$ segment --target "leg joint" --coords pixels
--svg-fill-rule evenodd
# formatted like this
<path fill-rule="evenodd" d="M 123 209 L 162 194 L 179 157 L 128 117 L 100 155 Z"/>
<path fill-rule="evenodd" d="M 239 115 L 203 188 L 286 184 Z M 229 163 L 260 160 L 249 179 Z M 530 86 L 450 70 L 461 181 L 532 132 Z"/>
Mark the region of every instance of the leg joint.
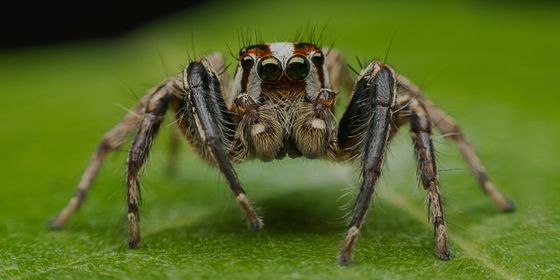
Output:
<path fill-rule="evenodd" d="M 101 154 L 105 154 L 110 152 L 117 148 L 107 137 L 104 137 L 99 144 L 97 148 L 97 152 Z"/>
<path fill-rule="evenodd" d="M 444 226 L 445 224 L 444 217 L 442 216 L 438 216 L 434 217 L 432 222 L 435 227 Z"/>
<path fill-rule="evenodd" d="M 420 176 L 423 184 L 426 190 L 435 190 L 439 182 L 438 181 L 437 175 L 434 171 L 434 170 L 424 168 L 423 170 L 420 170 Z"/>

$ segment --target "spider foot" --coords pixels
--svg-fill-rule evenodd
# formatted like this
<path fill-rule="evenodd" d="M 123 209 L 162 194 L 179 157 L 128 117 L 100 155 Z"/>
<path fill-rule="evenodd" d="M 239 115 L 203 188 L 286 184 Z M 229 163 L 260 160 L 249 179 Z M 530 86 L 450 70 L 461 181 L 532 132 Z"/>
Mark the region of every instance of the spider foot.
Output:
<path fill-rule="evenodd" d="M 61 230 L 63 227 L 62 223 L 61 225 L 57 220 L 55 220 L 48 223 L 48 229 L 51 230 Z"/>
<path fill-rule="evenodd" d="M 435 253 L 437 257 L 441 259 L 442 260 L 447 261 L 451 260 L 451 255 L 448 249 L 445 249 L 441 250 L 438 248 Z"/>
<path fill-rule="evenodd" d="M 259 231 L 264 227 L 264 223 L 262 219 L 260 217 L 256 217 L 256 219 L 252 221 L 249 222 L 249 226 L 251 230 L 255 231 Z"/>
<path fill-rule="evenodd" d="M 499 210 L 503 213 L 510 213 L 515 211 L 516 207 L 515 203 L 509 200 L 505 200 L 505 203 L 502 204 L 498 206 Z"/>
<path fill-rule="evenodd" d="M 352 226 L 348 231 L 348 232 L 339 256 L 338 259 L 338 264 L 343 266 L 348 265 L 350 265 L 352 252 L 358 236 L 359 232 L 359 228 L 355 226 Z"/>
<path fill-rule="evenodd" d="M 247 197 L 244 193 L 241 193 L 236 196 L 236 198 L 239 204 L 242 209 L 245 216 L 249 224 L 249 226 L 252 230 L 257 231 L 261 230 L 264 226 L 263 220 L 261 219 L 249 201 Z"/>
<path fill-rule="evenodd" d="M 140 236 L 139 221 L 139 217 L 137 213 L 132 212 L 128 214 L 129 228 L 129 235 L 128 248 L 131 249 L 135 249 L 139 247 L 140 241 Z"/>
<path fill-rule="evenodd" d="M 128 244 L 128 248 L 131 249 L 137 249 L 139 246 L 139 240 L 129 240 Z"/>

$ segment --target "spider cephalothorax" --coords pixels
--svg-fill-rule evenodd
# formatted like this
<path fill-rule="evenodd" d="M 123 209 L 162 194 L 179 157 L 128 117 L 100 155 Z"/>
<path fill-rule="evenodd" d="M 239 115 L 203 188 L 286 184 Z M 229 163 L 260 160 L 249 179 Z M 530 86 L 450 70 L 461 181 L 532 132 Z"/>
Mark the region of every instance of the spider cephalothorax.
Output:
<path fill-rule="evenodd" d="M 360 164 L 362 176 L 347 234 L 339 258 L 339 263 L 344 264 L 349 261 L 358 234 L 363 225 L 375 186 L 381 173 L 386 150 L 391 139 L 403 124 L 409 123 L 421 182 L 427 193 L 431 221 L 435 229 L 436 255 L 447 260 L 449 255 L 434 149 L 431 138 L 433 126 L 456 142 L 484 190 L 502 211 L 511 211 L 515 207 L 494 186 L 473 149 L 453 119 L 421 94 L 420 90 L 402 75 L 398 75 L 386 64 L 374 60 L 362 70 L 354 83 L 350 75 L 344 57 L 335 49 L 324 51 L 313 44 L 281 42 L 248 46 L 241 50 L 233 84 L 229 79 L 222 56 L 216 53 L 189 63 L 181 75 L 167 79 L 144 96 L 137 107 L 104 136 L 84 173 L 74 196 L 52 224 L 52 228 L 61 228 L 80 206 L 105 156 L 119 147 L 134 130 L 138 131 L 129 152 L 127 165 L 128 217 L 130 230 L 129 247 L 136 248 L 140 240 L 138 207 L 140 190 L 139 172 L 146 161 L 154 139 L 168 109 L 175 111 L 178 126 L 186 138 L 205 161 L 217 167 L 224 176 L 251 227 L 257 230 L 262 228 L 263 224 L 247 197 L 234 171 L 232 163 L 252 159 L 268 160 L 300 156 L 337 161 L 354 161 Z M 353 94 L 341 119 L 337 121 L 333 113 L 337 92 L 342 88 Z"/>
<path fill-rule="evenodd" d="M 334 135 L 336 120 L 332 111 L 335 95 L 334 91 L 328 90 L 330 86 L 323 51 L 313 44 L 299 43 L 273 43 L 249 46 L 240 51 L 240 63 L 236 71 L 232 96 L 232 110 L 236 113 L 240 124 L 235 132 L 242 136 L 236 140 L 240 142 L 232 152 L 239 157 L 257 158 L 263 160 L 279 159 L 287 154 L 292 157 L 303 156 L 314 158 L 326 155 Z"/>

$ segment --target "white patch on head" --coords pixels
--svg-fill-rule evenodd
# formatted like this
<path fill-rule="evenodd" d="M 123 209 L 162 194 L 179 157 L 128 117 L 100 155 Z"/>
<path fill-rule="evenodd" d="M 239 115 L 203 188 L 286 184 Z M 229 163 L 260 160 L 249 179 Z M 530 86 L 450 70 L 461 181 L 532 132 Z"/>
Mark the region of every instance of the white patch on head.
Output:
<path fill-rule="evenodd" d="M 232 104 L 235 98 L 244 93 L 248 94 L 255 100 L 260 100 L 261 88 L 261 82 L 256 71 L 258 62 L 256 56 L 252 55 L 255 60 L 255 63 L 249 75 L 246 92 L 241 92 L 241 81 L 243 73 L 243 69 L 239 66 L 234 79 L 233 94 L 230 94 L 230 100 L 226 100 L 228 106 Z M 294 54 L 295 49 L 294 47 L 294 43 L 290 42 L 276 42 L 268 44 L 272 56 L 276 57 L 281 63 L 285 71 L 287 62 Z M 311 100 L 315 100 L 318 95 L 321 88 L 321 83 L 319 77 L 317 68 L 313 64 L 307 56 L 308 61 L 310 64 L 310 72 L 306 80 L 306 95 Z M 330 84 L 326 62 L 323 66 L 324 82 L 326 88 L 330 88 Z"/>
<path fill-rule="evenodd" d="M 231 94 L 231 100 L 226 101 L 228 106 L 232 104 L 237 97 L 242 94 L 247 94 L 251 96 L 255 100 L 259 100 L 261 89 L 261 82 L 257 75 L 256 66 L 258 62 L 256 56 L 251 55 L 255 61 L 254 66 L 251 68 L 247 83 L 246 92 L 242 92 L 242 87 L 241 82 L 244 70 L 239 65 L 234 78 L 233 94 Z"/>
<path fill-rule="evenodd" d="M 274 43 L 271 43 L 269 46 L 270 52 L 271 50 L 272 55 L 280 60 L 282 64 L 284 69 L 288 59 L 294 54 L 294 47 L 293 43 L 289 42 L 278 42 Z"/>
<path fill-rule="evenodd" d="M 252 67 L 248 78 L 247 91 L 246 93 L 250 96 L 255 100 L 260 100 L 261 88 L 261 81 L 258 77 L 256 63 L 255 61 L 255 66 Z"/>
<path fill-rule="evenodd" d="M 251 136 L 254 136 L 265 131 L 265 129 L 266 129 L 264 125 L 260 123 L 257 123 L 251 127 Z"/>
<path fill-rule="evenodd" d="M 315 100 L 317 97 L 320 91 L 321 87 L 321 83 L 320 81 L 318 72 L 315 66 L 311 61 L 309 61 L 310 65 L 310 72 L 307 78 L 306 79 L 306 94 L 310 101 L 311 100 Z"/>
<path fill-rule="evenodd" d="M 241 86 L 242 72 L 243 70 L 241 66 L 239 65 L 234 78 L 232 90 L 232 94 L 229 95 L 230 99 L 225 101 L 229 109 L 230 108 L 234 101 L 236 97 L 243 93 L 241 91 Z"/>
<path fill-rule="evenodd" d="M 326 124 L 324 120 L 315 118 L 315 119 L 312 120 L 311 125 L 313 128 L 320 129 L 324 129 L 326 128 Z"/>
<path fill-rule="evenodd" d="M 272 43 L 269 46 L 272 55 L 280 60 L 282 64 L 282 67 L 285 71 L 287 62 L 294 54 L 295 49 L 294 47 L 294 43 L 290 42 L 278 42 Z M 306 93 L 307 97 L 311 100 L 315 100 L 321 88 L 321 84 L 319 79 L 318 72 L 314 65 L 307 56 L 308 61 L 310 64 L 310 72 L 306 80 Z"/>

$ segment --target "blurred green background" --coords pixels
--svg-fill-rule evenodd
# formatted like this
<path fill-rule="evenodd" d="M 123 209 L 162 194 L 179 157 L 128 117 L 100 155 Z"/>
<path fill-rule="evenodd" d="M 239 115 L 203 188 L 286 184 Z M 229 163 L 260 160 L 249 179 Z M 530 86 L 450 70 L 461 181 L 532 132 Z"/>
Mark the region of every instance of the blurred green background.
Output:
<path fill-rule="evenodd" d="M 560 7 L 553 2 L 419 1 L 336 1 L 306 2 L 293 0 L 272 2 L 235 1 L 202 6 L 148 25 L 121 38 L 0 52 L 0 174 L 0 279 L 36 279 L 87 278 L 92 279 L 153 278 L 208 279 L 225 278 L 248 279 L 359 279 L 363 278 L 560 279 L 560 170 L 558 74 L 560 39 Z M 165 77 L 179 71 L 190 54 L 217 51 L 228 52 L 228 44 L 237 53 L 239 31 L 258 30 L 266 41 L 289 40 L 300 27 L 326 25 L 325 42 L 343 50 L 355 68 L 354 56 L 383 59 L 393 37 L 388 63 L 423 87 L 427 95 L 458 120 L 477 149 L 492 178 L 518 205 L 517 213 L 499 214 L 490 200 L 484 196 L 453 144 L 435 135 L 453 261 L 443 263 L 433 255 L 432 229 L 427 220 L 424 191 L 417 184 L 410 140 L 405 131 L 394 141 L 380 185 L 351 266 L 341 268 L 334 263 L 344 231 L 344 217 L 358 181 L 355 167 L 307 160 L 287 160 L 268 163 L 252 162 L 238 166 L 240 177 L 251 197 L 261 209 L 267 226 L 259 234 L 247 230 L 221 176 L 194 156 L 187 144 L 182 146 L 177 174 L 170 176 L 165 171 L 170 126 L 164 126 L 144 175 L 142 217 L 143 239 L 140 250 L 126 250 L 126 231 L 124 173 L 126 147 L 108 158 L 84 207 L 63 231 L 49 232 L 45 225 L 68 200 L 100 136 L 126 113 L 121 107 L 133 107 L 139 95 Z"/>

